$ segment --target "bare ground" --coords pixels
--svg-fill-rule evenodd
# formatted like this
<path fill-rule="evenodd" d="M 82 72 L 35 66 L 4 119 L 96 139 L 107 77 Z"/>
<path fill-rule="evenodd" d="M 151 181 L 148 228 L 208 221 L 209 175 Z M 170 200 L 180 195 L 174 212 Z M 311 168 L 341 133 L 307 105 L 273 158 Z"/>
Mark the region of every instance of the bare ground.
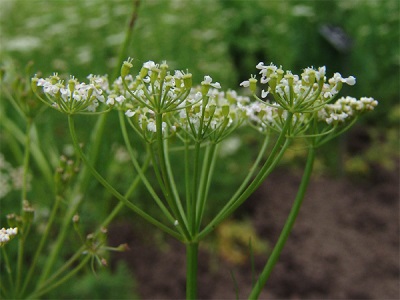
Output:
<path fill-rule="evenodd" d="M 399 182 L 398 169 L 394 172 L 387 172 L 377 168 L 369 181 L 357 181 L 346 178 L 335 180 L 328 178 L 314 178 L 311 182 L 296 224 L 283 252 L 260 298 L 269 299 L 399 299 Z M 112 244 L 127 242 L 130 247 L 129 251 L 116 255 L 115 260 L 124 259 L 132 270 L 137 281 L 138 291 L 142 299 L 181 299 L 185 297 L 185 251 L 183 246 L 171 239 L 157 243 L 153 236 L 122 223 L 111 229 Z M 249 216 L 259 235 L 273 244 L 277 238 L 286 218 L 301 177 L 281 170 L 270 177 L 267 181 L 238 212 L 237 217 Z M 231 273 L 232 271 L 239 287 L 239 298 L 247 298 L 251 285 L 251 270 L 249 262 L 242 265 L 234 265 L 212 254 L 206 249 L 201 249 L 199 269 L 199 299 L 236 299 L 235 286 Z M 268 255 L 255 257 L 255 268 L 258 273 L 261 269 Z"/>

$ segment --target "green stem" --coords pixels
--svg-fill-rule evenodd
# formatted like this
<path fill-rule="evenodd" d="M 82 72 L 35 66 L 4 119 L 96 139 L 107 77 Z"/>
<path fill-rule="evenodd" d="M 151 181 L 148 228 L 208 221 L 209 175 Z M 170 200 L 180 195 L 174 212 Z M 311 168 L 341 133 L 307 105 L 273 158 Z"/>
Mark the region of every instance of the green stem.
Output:
<path fill-rule="evenodd" d="M 288 217 L 277 242 L 267 262 L 248 299 L 258 299 L 263 287 L 266 283 L 274 267 L 278 260 L 282 250 L 285 244 L 292 229 L 298 214 L 305 195 L 308 184 L 311 176 L 315 154 L 315 149 L 312 147 L 310 147 L 309 151 L 306 165 L 298 191 L 294 202 Z"/>
<path fill-rule="evenodd" d="M 285 151 L 289 145 L 290 141 L 286 136 L 291 124 L 293 114 L 289 113 L 284 126 L 267 160 L 264 164 L 261 169 L 251 183 L 247 187 L 244 191 L 240 193 L 236 193 L 227 203 L 207 226 L 199 233 L 198 238 L 201 239 L 209 233 L 220 223 L 227 217 L 233 213 L 260 185 L 265 179 L 272 171 L 279 161 Z M 238 189 L 241 190 L 242 186 Z"/>
<path fill-rule="evenodd" d="M 203 163 L 198 190 L 196 205 L 197 205 L 196 210 L 196 232 L 200 231 L 201 224 L 203 217 L 208 196 L 208 193 L 211 182 L 214 169 L 216 161 L 217 153 L 216 148 L 217 150 L 217 144 L 212 144 L 206 148 L 205 154 L 203 159 Z"/>
<path fill-rule="evenodd" d="M 253 177 L 255 172 L 260 164 L 261 160 L 265 154 L 270 138 L 270 134 L 267 134 L 262 145 L 257 157 L 249 171 L 247 175 L 238 189 L 232 197 L 233 198 L 235 199 L 239 197 L 243 192 L 248 185 L 250 181 Z"/>
<path fill-rule="evenodd" d="M 82 269 L 91 257 L 89 256 L 91 255 L 87 255 L 79 264 L 78 266 L 77 266 L 70 272 L 65 276 L 53 284 L 50 284 L 42 285 L 42 288 L 34 292 L 26 298 L 29 299 L 36 299 L 40 296 L 54 289 L 58 286 L 65 282 L 73 276 L 80 270 Z"/>
<path fill-rule="evenodd" d="M 5 267 L 7 274 L 11 290 L 14 290 L 14 283 L 12 275 L 12 270 L 9 259 L 7 253 L 5 249 L 5 247 L 1 247 L 1 248 L 5 263 Z M 1 285 L 4 286 L 5 284 L 3 280 L 4 277 L 1 277 Z"/>
<path fill-rule="evenodd" d="M 118 58 L 118 63 L 117 63 L 113 74 L 112 81 L 116 79 L 119 75 L 121 66 L 132 38 L 132 34 L 135 26 L 138 15 L 138 11 L 140 3 L 140 0 L 133 0 L 133 8 L 129 22 L 128 26 L 126 30 L 124 42 L 120 49 L 119 55 Z"/>
<path fill-rule="evenodd" d="M 182 205 L 174 178 L 171 165 L 169 158 L 168 151 L 169 150 L 168 145 L 168 140 L 164 138 L 164 145 L 163 149 L 165 161 L 165 165 L 167 173 L 167 178 L 169 179 L 169 183 L 177 206 L 184 223 L 184 227 L 188 228 L 188 223 L 186 217 L 185 212 Z"/>
<path fill-rule="evenodd" d="M 178 221 L 181 226 L 184 230 L 186 236 L 189 240 L 189 235 L 186 226 L 185 217 L 181 214 L 183 213 L 179 208 L 178 202 L 180 202 L 177 193 L 173 193 L 172 185 L 173 179 L 168 176 L 173 176 L 173 174 L 168 172 L 167 167 L 166 158 L 164 148 L 164 144 L 162 126 L 163 119 L 162 117 L 162 113 L 156 113 L 156 126 L 157 144 L 158 162 L 160 169 L 163 183 L 165 188 L 164 191 L 164 195 L 170 207 L 174 214 L 174 216 Z"/>
<path fill-rule="evenodd" d="M 84 198 L 83 195 L 88 185 L 90 178 L 90 170 L 84 165 L 77 179 L 77 184 L 70 198 L 68 210 L 65 214 L 60 231 L 57 236 L 57 239 L 40 277 L 39 283 L 42 283 L 48 275 L 52 268 L 61 249 L 67 234 L 68 229 L 71 223 L 71 219 L 78 209 L 81 203 Z M 89 161 L 93 165 L 97 158 L 102 138 L 102 134 L 105 127 L 107 114 L 99 116 L 90 139 L 91 148 L 90 149 Z"/>
<path fill-rule="evenodd" d="M 70 200 L 70 205 L 62 221 L 61 228 L 57 235 L 57 239 L 54 244 L 44 266 L 38 281 L 38 285 L 40 285 L 45 281 L 54 265 L 59 254 L 62 249 L 68 230 L 70 224 L 73 216 L 76 212 L 84 196 L 78 194 Z"/>
<path fill-rule="evenodd" d="M 126 126 L 124 116 L 122 112 L 120 112 L 119 115 L 120 125 L 125 144 L 129 153 L 130 157 L 135 169 L 146 188 L 164 214 L 172 224 L 175 220 L 174 218 L 169 211 L 165 206 L 154 190 L 144 174 L 144 173 L 140 168 L 131 145 L 126 128 Z"/>
<path fill-rule="evenodd" d="M 21 201 L 27 200 L 28 180 L 28 176 L 30 156 L 31 136 L 30 132 L 32 127 L 32 120 L 28 118 L 27 123 L 26 134 L 24 146 L 25 151 L 24 155 L 23 168 L 23 184 L 22 188 Z M 21 203 L 21 209 L 23 204 L 24 203 Z M 22 214 L 22 209 L 21 212 Z"/>
<path fill-rule="evenodd" d="M 56 200 L 53 207 L 48 221 L 44 232 L 39 243 L 39 245 L 36 251 L 28 272 L 28 274 L 25 279 L 24 284 L 21 290 L 20 294 L 21 296 L 25 292 L 26 288 L 30 281 L 39 259 L 39 257 L 46 242 L 52 226 L 55 219 L 58 208 L 61 201 L 61 196 L 57 195 L 56 196 Z"/>
<path fill-rule="evenodd" d="M 88 167 L 83 167 L 77 180 L 78 183 L 71 197 L 72 199 L 71 204 L 64 218 L 63 224 L 59 233 L 53 249 L 48 259 L 38 282 L 41 283 L 45 280 L 54 264 L 55 260 L 58 255 L 66 236 L 67 230 L 71 222 L 71 218 L 76 212 L 83 198 L 82 191 L 88 186 L 88 182 L 90 179 L 90 171 Z M 107 118 L 107 114 L 102 114 L 98 119 L 92 133 L 90 140 L 91 150 L 90 148 L 89 162 L 93 166 L 97 158 Z M 132 37 L 133 30 L 137 17 L 137 12 L 140 0 L 134 0 L 134 6 L 129 25 L 127 29 L 124 43 L 120 51 L 118 64 L 116 64 L 114 75 L 112 79 L 117 78 L 124 56 Z M 118 209 L 116 208 L 117 212 L 122 206 L 118 205 Z M 35 151 L 39 153 L 41 151 Z"/>
<path fill-rule="evenodd" d="M 198 255 L 198 249 L 199 245 L 198 242 L 189 242 L 187 243 L 186 244 L 186 299 L 197 299 L 197 287 Z"/>
<path fill-rule="evenodd" d="M 193 236 L 195 235 L 196 227 L 196 220 L 197 198 L 198 184 L 200 168 L 200 142 L 196 141 L 194 153 L 194 164 L 193 175 L 192 192 L 190 208 L 191 208 L 190 214 L 188 217 L 190 221 L 191 231 L 191 232 Z M 202 130 L 200 126 L 199 131 Z"/>
<path fill-rule="evenodd" d="M 260 172 L 253 180 L 247 189 L 234 201 L 230 202 L 222 209 L 218 215 L 219 221 L 220 222 L 225 219 L 233 213 L 243 202 L 247 200 L 250 196 L 264 181 L 269 174 L 273 171 L 283 155 L 290 144 L 290 140 L 286 140 L 285 144 L 282 147 L 280 151 L 272 162 L 272 163 L 264 165 Z M 203 232 L 198 236 L 202 238 L 204 233 Z"/>
<path fill-rule="evenodd" d="M 27 118 L 26 133 L 24 147 L 25 151 L 24 155 L 23 168 L 23 179 L 21 197 L 21 217 L 24 213 L 23 208 L 23 201 L 27 200 L 28 178 L 29 165 L 30 155 L 30 151 L 31 137 L 30 133 L 32 125 L 32 119 Z M 25 241 L 27 234 L 29 224 L 25 224 L 24 222 L 21 234 L 19 237 L 18 248 L 17 267 L 16 280 L 16 284 L 15 293 L 19 292 L 22 278 L 22 274 L 24 253 Z"/>
<path fill-rule="evenodd" d="M 53 183 L 52 178 L 52 173 L 50 165 L 47 163 L 46 159 L 38 145 L 37 141 L 34 140 L 31 144 L 31 149 L 30 149 L 32 157 L 35 161 L 38 167 L 46 179 L 50 187 Z M 19 143 L 23 144 L 25 140 L 25 135 L 23 131 L 11 120 L 7 118 L 5 114 L 0 114 L 1 124 L 5 128 L 4 132 L 8 132 L 11 133 L 11 138 L 15 139 Z M 19 150 L 13 147 L 12 151 L 15 156 Z M 32 129 L 36 131 L 34 123 L 32 124 Z M 15 143 L 11 144 L 12 145 Z"/>
<path fill-rule="evenodd" d="M 189 152 L 190 154 L 189 147 L 189 143 L 185 138 L 184 154 L 184 158 L 185 176 L 185 180 L 186 206 L 186 212 L 187 216 L 191 216 L 192 206 L 190 184 L 190 157 Z"/>
<path fill-rule="evenodd" d="M 79 145 L 76 134 L 75 129 L 74 123 L 72 115 L 68 115 L 68 121 L 69 125 L 70 133 L 75 149 L 82 160 L 96 179 L 112 194 L 120 201 L 124 203 L 124 204 L 150 223 L 156 226 L 160 229 L 178 239 L 179 239 L 179 235 L 176 231 L 172 230 L 151 216 L 146 213 L 138 207 L 129 201 L 122 195 L 117 191 L 98 173 L 90 163 L 84 154 Z"/>
<path fill-rule="evenodd" d="M 81 246 L 69 260 L 62 266 L 49 278 L 40 286 L 46 286 L 53 282 L 77 260 L 85 249 L 85 246 Z M 118 213 L 125 204 L 121 202 L 118 202 L 117 206 L 116 206 L 105 220 L 104 220 L 95 233 L 95 237 L 102 230 L 100 229 L 107 227 L 112 220 Z M 128 190 L 125 195 L 125 198 L 129 196 L 137 186 L 140 181 L 140 177 L 138 175 Z M 148 166 L 148 158 L 143 167 L 145 170 Z"/>

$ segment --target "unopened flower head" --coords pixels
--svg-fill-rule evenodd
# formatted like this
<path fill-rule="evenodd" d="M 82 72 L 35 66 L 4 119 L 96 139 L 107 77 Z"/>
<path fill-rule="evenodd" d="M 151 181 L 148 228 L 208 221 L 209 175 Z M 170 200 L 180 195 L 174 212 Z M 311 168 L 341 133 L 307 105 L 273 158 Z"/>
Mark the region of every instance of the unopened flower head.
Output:
<path fill-rule="evenodd" d="M 347 96 L 339 99 L 334 103 L 325 105 L 322 109 L 318 111 L 318 119 L 329 124 L 333 124 L 343 123 L 365 112 L 373 110 L 378 105 L 378 101 L 372 98 L 367 97 L 363 97 L 358 100 L 355 98 Z"/>
<path fill-rule="evenodd" d="M 127 60 L 123 62 L 123 64 L 121 68 L 121 76 L 124 78 L 128 75 L 130 70 L 133 66 L 132 62 L 133 60 L 132 58 L 128 58 Z"/>

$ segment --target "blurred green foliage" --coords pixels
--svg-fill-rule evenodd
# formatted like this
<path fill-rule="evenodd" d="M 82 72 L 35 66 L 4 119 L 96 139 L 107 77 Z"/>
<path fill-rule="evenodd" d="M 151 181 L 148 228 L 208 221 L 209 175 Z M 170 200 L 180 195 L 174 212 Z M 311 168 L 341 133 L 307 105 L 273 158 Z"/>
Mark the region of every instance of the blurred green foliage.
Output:
<path fill-rule="evenodd" d="M 46 298 L 49 299 L 140 299 L 140 297 L 135 293 L 136 283 L 126 265 L 119 263 L 114 271 L 108 270 L 104 270 L 95 274 L 89 273 L 85 275 L 75 278 L 68 288 L 67 288 L 50 293 Z"/>

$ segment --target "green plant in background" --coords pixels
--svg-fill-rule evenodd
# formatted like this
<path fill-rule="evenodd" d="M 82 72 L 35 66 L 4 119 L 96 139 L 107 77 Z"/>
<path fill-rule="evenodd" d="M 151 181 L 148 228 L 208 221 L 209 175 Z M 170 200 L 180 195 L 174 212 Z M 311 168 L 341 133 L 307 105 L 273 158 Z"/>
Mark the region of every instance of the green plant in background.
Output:
<path fill-rule="evenodd" d="M 1 136 L 7 144 L 6 148 L 2 142 L 2 151 L 23 165 L 19 168 L 15 168 L 1 156 L 1 198 L 6 197 L 17 201 L 2 201 L 2 225 L 3 223 L 3 212 L 7 214 L 8 228 L 1 229 L 1 298 L 37 298 L 49 293 L 74 276 L 82 277 L 81 271 L 88 264 L 95 273 L 99 265 L 107 265 L 108 251 L 125 251 L 126 245 L 111 247 L 107 246 L 106 227 L 122 208 L 122 203 L 115 206 L 93 225 L 81 224 L 79 213 L 87 197 L 85 193 L 90 180 L 90 173 L 74 155 L 73 151 L 58 158 L 57 153 L 45 140 L 37 126 L 38 120 L 43 116 L 47 107 L 39 104 L 33 96 L 29 77 L 18 75 L 22 72 L 16 72 L 10 64 L 1 69 L 1 91 L 2 99 L 0 107 L 1 124 L 6 133 Z M 98 148 L 102 138 L 101 134 L 105 119 L 100 117 L 95 127 L 96 131 L 89 136 L 93 146 L 90 162 L 96 161 Z M 130 24 L 126 33 L 126 40 L 129 41 L 136 16 L 138 1 L 136 1 Z M 125 195 L 128 196 L 135 191 L 139 178 L 131 181 Z M 40 176 L 38 180 L 32 178 L 31 172 L 39 172 Z M 121 49 L 121 56 L 126 49 L 126 42 Z M 19 243 L 9 243 L 16 236 Z M 94 227 L 98 227 L 95 231 L 85 234 Z M 60 103 L 61 109 L 69 109 Z M 18 196 L 14 190 L 21 190 Z M 125 295 L 134 292 L 126 290 Z M 112 289 L 115 282 L 109 285 Z M 26 73 L 30 73 L 28 67 Z"/>

